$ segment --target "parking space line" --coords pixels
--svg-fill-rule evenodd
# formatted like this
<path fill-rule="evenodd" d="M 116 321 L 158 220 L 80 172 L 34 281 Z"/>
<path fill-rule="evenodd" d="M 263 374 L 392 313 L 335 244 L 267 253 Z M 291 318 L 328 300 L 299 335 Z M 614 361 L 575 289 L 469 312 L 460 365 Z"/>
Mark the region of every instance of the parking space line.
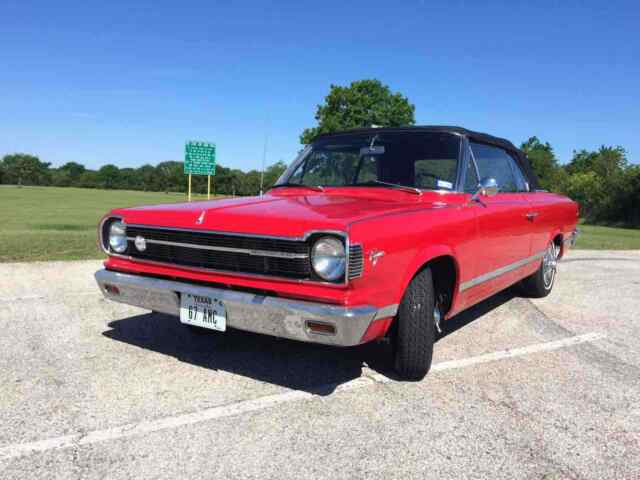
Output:
<path fill-rule="evenodd" d="M 59 300 L 65 298 L 83 296 L 101 296 L 100 290 L 93 290 L 91 291 L 80 291 L 72 293 L 66 293 L 59 295 L 54 296 L 40 295 L 27 295 L 16 297 L 10 297 L 4 298 L 0 297 L 0 303 L 11 303 L 19 301 L 30 300 Z"/>
<path fill-rule="evenodd" d="M 116 427 L 84 433 L 79 433 L 32 442 L 14 444 L 0 447 L 0 459 L 9 459 L 51 450 L 75 447 L 151 433 L 200 423 L 211 420 L 244 414 L 267 409 L 281 404 L 312 399 L 316 397 L 317 393 L 295 390 L 249 400 L 240 401 L 232 404 L 214 407 L 191 413 L 183 414 L 151 420 L 145 420 Z M 496 361 L 564 348 L 605 338 L 605 334 L 600 332 L 593 332 L 566 338 L 560 340 L 542 343 L 456 360 L 442 362 L 433 365 L 431 372 L 443 371 L 462 368 L 473 365 Z M 374 373 L 344 383 L 325 385 L 316 388 L 316 392 L 331 391 L 340 392 L 358 389 L 380 383 L 387 383 L 392 380 L 382 374 Z"/>
<path fill-rule="evenodd" d="M 504 350 L 462 359 L 441 362 L 432 366 L 430 372 L 434 372 L 462 368 L 469 366 L 523 356 L 540 352 L 556 350 L 587 342 L 595 341 L 607 337 L 603 332 L 592 332 L 586 334 L 564 338 L 564 339 Z M 387 383 L 393 380 L 379 373 L 375 373 L 369 376 L 377 382 Z"/>

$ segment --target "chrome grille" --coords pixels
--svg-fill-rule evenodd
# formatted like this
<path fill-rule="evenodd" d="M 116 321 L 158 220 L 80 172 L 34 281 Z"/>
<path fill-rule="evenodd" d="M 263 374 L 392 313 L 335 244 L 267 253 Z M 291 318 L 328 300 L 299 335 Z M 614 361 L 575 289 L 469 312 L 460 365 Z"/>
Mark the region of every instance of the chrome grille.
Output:
<path fill-rule="evenodd" d="M 362 246 L 358 244 L 354 244 L 349 246 L 349 280 L 361 277 L 363 273 L 364 268 L 364 264 L 363 251 Z"/>
<path fill-rule="evenodd" d="M 251 250 L 305 254 L 309 255 L 309 247 L 305 242 L 294 240 L 275 239 L 271 238 L 235 235 L 208 232 L 162 229 L 131 225 L 127 225 L 126 229 L 128 237 L 142 236 L 148 240 L 168 241 L 176 243 L 190 244 L 200 246 L 220 247 L 222 248 Z"/>
<path fill-rule="evenodd" d="M 178 265 L 224 271 L 284 277 L 298 279 L 308 279 L 313 276 L 309 259 L 309 245 L 302 241 L 214 233 L 151 228 L 142 226 L 127 225 L 128 247 L 128 254 L 134 258 Z M 135 247 L 134 240 L 138 235 L 146 239 L 146 249 L 142 252 Z"/>

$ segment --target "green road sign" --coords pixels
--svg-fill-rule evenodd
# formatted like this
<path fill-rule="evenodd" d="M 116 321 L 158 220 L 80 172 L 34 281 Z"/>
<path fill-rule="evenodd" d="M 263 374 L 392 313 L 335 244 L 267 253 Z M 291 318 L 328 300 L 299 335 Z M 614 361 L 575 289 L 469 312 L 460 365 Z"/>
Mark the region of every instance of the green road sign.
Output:
<path fill-rule="evenodd" d="M 194 141 L 190 141 L 186 143 L 185 147 L 184 174 L 204 175 L 215 175 L 216 163 L 216 145 L 208 142 Z"/>

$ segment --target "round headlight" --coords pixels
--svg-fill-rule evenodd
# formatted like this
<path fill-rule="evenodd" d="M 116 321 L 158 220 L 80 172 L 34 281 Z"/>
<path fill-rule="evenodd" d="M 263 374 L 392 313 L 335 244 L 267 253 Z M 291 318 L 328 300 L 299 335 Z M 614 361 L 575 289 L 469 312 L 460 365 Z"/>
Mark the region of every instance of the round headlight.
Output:
<path fill-rule="evenodd" d="M 114 221 L 109 228 L 109 245 L 112 250 L 117 253 L 123 253 L 127 248 L 126 226 L 120 221 Z"/>
<path fill-rule="evenodd" d="M 314 271 L 317 275 L 325 280 L 334 281 L 342 277 L 345 273 L 346 262 L 345 249 L 343 243 L 338 239 L 331 237 L 321 237 L 313 246 L 311 256 L 311 260 Z"/>

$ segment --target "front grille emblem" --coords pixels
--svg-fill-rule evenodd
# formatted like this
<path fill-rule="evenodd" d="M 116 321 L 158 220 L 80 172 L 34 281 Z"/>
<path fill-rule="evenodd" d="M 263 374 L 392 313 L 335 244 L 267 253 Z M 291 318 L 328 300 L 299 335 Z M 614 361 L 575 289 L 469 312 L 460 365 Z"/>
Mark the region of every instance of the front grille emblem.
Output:
<path fill-rule="evenodd" d="M 200 215 L 197 219 L 195 223 L 197 225 L 201 225 L 204 221 L 206 213 L 206 212 L 207 211 L 203 210 Z"/>
<path fill-rule="evenodd" d="M 146 239 L 142 236 L 139 235 L 135 237 L 134 244 L 138 251 L 143 252 L 146 250 Z"/>

